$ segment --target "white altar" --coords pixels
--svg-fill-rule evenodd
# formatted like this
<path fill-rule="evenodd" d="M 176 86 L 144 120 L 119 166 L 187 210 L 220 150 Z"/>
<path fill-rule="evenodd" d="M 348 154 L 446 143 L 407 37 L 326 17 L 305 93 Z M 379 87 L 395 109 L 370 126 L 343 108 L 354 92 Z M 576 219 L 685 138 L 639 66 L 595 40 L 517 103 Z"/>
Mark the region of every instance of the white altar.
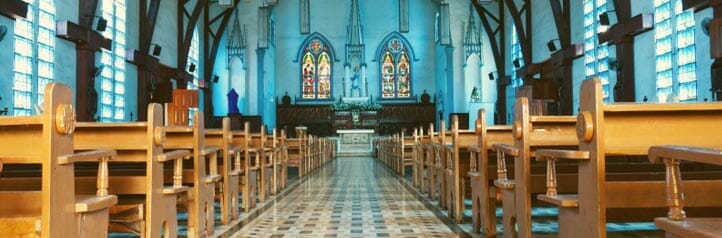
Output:
<path fill-rule="evenodd" d="M 373 137 L 376 132 L 372 129 L 343 129 L 341 130 L 337 130 L 337 134 L 339 134 L 339 138 L 337 146 L 337 157 L 367 157 L 372 156 L 373 149 L 372 146 Z"/>

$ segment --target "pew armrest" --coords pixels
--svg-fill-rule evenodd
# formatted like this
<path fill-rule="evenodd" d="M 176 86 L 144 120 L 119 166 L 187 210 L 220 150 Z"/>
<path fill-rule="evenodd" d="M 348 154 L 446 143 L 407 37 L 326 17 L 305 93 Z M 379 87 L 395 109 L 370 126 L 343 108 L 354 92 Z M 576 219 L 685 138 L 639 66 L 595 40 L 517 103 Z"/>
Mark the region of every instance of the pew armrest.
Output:
<path fill-rule="evenodd" d="M 518 156 L 519 154 L 519 150 L 510 145 L 504 144 L 493 144 L 492 148 L 498 152 L 501 152 L 509 156 Z"/>
<path fill-rule="evenodd" d="M 655 218 L 655 225 L 664 230 L 669 234 L 673 234 L 677 237 L 719 237 L 719 234 L 722 234 L 722 218 L 691 218 L 684 221 L 676 221 L 665 218 Z"/>
<path fill-rule="evenodd" d="M 505 180 L 496 179 L 495 181 L 494 179 L 494 186 L 501 189 L 508 190 L 514 190 L 515 188 L 515 182 L 516 181 L 507 179 Z"/>
<path fill-rule="evenodd" d="M 173 170 L 173 184 L 171 187 L 167 187 L 163 189 L 163 194 L 177 194 L 188 190 L 188 187 L 182 185 L 183 163 L 183 159 L 187 159 L 191 157 L 191 152 L 187 150 L 174 150 L 169 152 L 163 153 L 157 157 L 158 162 L 174 161 Z"/>
<path fill-rule="evenodd" d="M 173 160 L 182 159 L 189 159 L 192 155 L 190 151 L 186 150 L 173 150 L 175 151 L 166 152 L 158 156 L 157 159 L 158 162 L 165 162 Z"/>
<path fill-rule="evenodd" d="M 663 146 L 651 146 L 648 153 L 649 161 L 652 163 L 657 163 L 662 162 L 664 158 L 670 159 L 681 160 L 718 165 L 722 165 L 722 150 L 717 150 L 708 148 L 692 147 L 684 146 L 667 145 Z"/>
<path fill-rule="evenodd" d="M 561 206 L 565 205 L 559 202 L 554 202 L 553 199 L 551 198 L 568 198 L 566 197 L 561 197 L 564 195 L 557 195 L 557 184 L 556 161 L 559 159 L 584 160 L 588 160 L 590 157 L 588 151 L 560 150 L 536 150 L 536 159 L 539 161 L 547 161 L 546 172 L 546 186 L 547 188 L 545 196 L 552 200 L 546 201 Z"/>
<path fill-rule="evenodd" d="M 75 208 L 76 213 L 86 213 L 101 210 L 112 206 L 117 204 L 118 200 L 117 196 L 113 195 L 108 195 L 104 196 L 80 196 L 76 197 Z"/>
<path fill-rule="evenodd" d="M 209 147 L 207 147 L 202 150 L 201 152 L 201 156 L 205 156 L 209 155 L 213 153 L 217 153 L 220 150 L 219 147 L 213 146 Z"/>
<path fill-rule="evenodd" d="M 562 150 L 547 149 L 536 150 L 536 161 L 542 161 L 554 159 L 584 160 L 589 159 L 589 152 L 587 151 Z"/>
<path fill-rule="evenodd" d="M 101 149 L 97 150 L 87 151 L 59 157 L 59 164 L 73 164 L 77 162 L 98 162 L 97 185 L 97 190 L 96 194 L 99 198 L 108 197 L 109 176 L 108 165 L 108 161 L 113 157 L 117 156 L 117 152 L 114 150 Z M 76 203 L 76 211 L 81 212 L 83 211 L 78 211 L 78 206 L 81 206 L 81 210 L 86 209 L 88 212 L 96 209 L 92 207 L 102 207 L 103 201 L 99 200 L 87 200 L 80 204 Z M 117 197 L 116 197 L 113 204 L 117 203 Z"/>
<path fill-rule="evenodd" d="M 480 149 L 481 150 L 479 146 L 473 145 L 475 146 L 469 146 L 468 150 L 473 153 L 480 153 Z"/>
<path fill-rule="evenodd" d="M 111 158 L 117 156 L 117 152 L 115 150 L 102 149 L 98 150 L 95 150 L 76 153 L 70 155 L 60 156 L 58 164 L 70 164 L 78 162 L 98 162 L 102 160 L 102 158 Z"/>
<path fill-rule="evenodd" d="M 230 148 L 228 152 L 229 155 L 233 155 L 237 153 L 240 153 L 244 150 L 240 147 L 238 146 L 234 146 Z"/>
<path fill-rule="evenodd" d="M 540 194 L 536 197 L 540 200 L 559 206 L 557 207 L 578 207 L 578 196 L 575 194 L 567 194 L 550 196 L 545 194 Z"/>
<path fill-rule="evenodd" d="M 219 182 L 222 178 L 220 175 L 216 174 L 214 175 L 207 175 L 205 178 L 204 182 L 210 184 Z"/>
<path fill-rule="evenodd" d="M 668 211 L 666 219 L 674 221 L 682 221 L 686 220 L 686 214 L 684 210 L 685 196 L 682 184 L 681 174 L 679 166 L 681 160 L 712 164 L 718 165 L 722 165 L 722 151 L 706 148 L 679 146 L 668 145 L 666 146 L 656 146 L 650 147 L 648 157 L 651 163 L 664 162 L 666 172 L 665 183 Z"/>

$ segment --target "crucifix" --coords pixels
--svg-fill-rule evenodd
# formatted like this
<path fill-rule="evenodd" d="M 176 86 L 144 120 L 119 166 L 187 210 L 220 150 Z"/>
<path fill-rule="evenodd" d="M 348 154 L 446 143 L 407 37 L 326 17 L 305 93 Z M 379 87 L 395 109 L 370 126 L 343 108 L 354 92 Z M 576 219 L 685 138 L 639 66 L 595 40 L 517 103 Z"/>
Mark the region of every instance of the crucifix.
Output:
<path fill-rule="evenodd" d="M 137 102 L 138 112 L 137 117 L 139 121 L 143 121 L 147 119 L 146 106 L 150 103 L 168 103 L 172 101 L 172 92 L 173 86 L 170 79 L 175 79 L 179 88 L 185 88 L 186 82 L 191 81 L 194 77 L 183 69 L 175 68 L 160 63 L 159 59 L 148 54 L 137 50 L 128 50 L 126 54 L 126 61 L 137 66 L 138 70 Z"/>
<path fill-rule="evenodd" d="M 605 32 L 598 33 L 599 44 L 607 43 L 616 45 L 616 54 L 620 65 L 617 71 L 617 82 L 613 89 L 614 100 L 618 102 L 635 102 L 635 86 L 634 47 L 634 37 L 640 34 L 653 29 L 654 23 L 654 18 L 652 14 L 641 14 L 631 17 L 631 5 L 629 0 L 614 0 L 615 11 L 618 19 L 618 23 L 612 26 Z"/>
<path fill-rule="evenodd" d="M 683 10 L 694 9 L 695 12 L 711 7 L 713 10 L 713 18 L 709 24 L 710 50 L 710 56 L 715 60 L 711 66 L 711 84 L 712 100 L 718 101 L 722 100 L 722 0 L 683 0 Z"/>
<path fill-rule="evenodd" d="M 69 21 L 60 21 L 56 22 L 56 36 L 75 43 L 77 60 L 76 69 L 77 78 L 76 83 L 76 99 L 77 121 L 84 122 L 89 122 L 96 121 L 97 103 L 98 103 L 97 92 L 95 89 L 95 78 L 102 72 L 102 67 L 95 67 L 95 52 L 103 49 L 112 50 L 112 41 L 104 37 L 98 32 L 91 29 L 97 4 L 97 1 L 81 1 L 80 8 L 80 15 L 81 23 L 77 24 Z M 97 30 L 104 30 L 102 26 Z"/>

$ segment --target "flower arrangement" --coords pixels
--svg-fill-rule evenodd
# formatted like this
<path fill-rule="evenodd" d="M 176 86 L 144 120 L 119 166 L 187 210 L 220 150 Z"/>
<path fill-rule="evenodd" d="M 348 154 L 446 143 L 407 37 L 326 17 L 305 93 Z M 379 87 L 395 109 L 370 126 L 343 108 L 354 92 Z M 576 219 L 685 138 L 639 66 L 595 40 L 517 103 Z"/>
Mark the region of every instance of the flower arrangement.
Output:
<path fill-rule="evenodd" d="M 383 106 L 382 105 L 378 103 L 368 102 L 340 102 L 332 105 L 331 104 L 330 110 L 333 111 L 349 111 L 353 110 L 366 111 L 377 111 L 381 110 Z"/>

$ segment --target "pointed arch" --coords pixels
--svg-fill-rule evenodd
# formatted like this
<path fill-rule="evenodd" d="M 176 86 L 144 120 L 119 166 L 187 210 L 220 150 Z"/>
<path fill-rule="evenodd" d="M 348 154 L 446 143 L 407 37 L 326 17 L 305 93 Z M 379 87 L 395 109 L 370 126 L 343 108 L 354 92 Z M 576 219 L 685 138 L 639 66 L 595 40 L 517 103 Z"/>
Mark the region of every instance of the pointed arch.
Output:
<path fill-rule="evenodd" d="M 383 39 L 377 48 L 374 60 L 379 62 L 379 68 L 381 77 L 380 94 L 382 99 L 403 99 L 410 98 L 412 94 L 412 78 L 413 74 L 412 65 L 412 61 L 418 60 L 414 57 L 414 53 L 409 43 L 404 36 L 397 32 L 392 32 Z"/>
<path fill-rule="evenodd" d="M 301 91 L 301 100 L 332 100 L 332 80 L 333 64 L 337 59 L 332 46 L 328 40 L 322 35 L 316 32 L 310 35 L 301 45 L 298 52 L 297 58 L 294 62 L 299 62 L 300 69 Z"/>

